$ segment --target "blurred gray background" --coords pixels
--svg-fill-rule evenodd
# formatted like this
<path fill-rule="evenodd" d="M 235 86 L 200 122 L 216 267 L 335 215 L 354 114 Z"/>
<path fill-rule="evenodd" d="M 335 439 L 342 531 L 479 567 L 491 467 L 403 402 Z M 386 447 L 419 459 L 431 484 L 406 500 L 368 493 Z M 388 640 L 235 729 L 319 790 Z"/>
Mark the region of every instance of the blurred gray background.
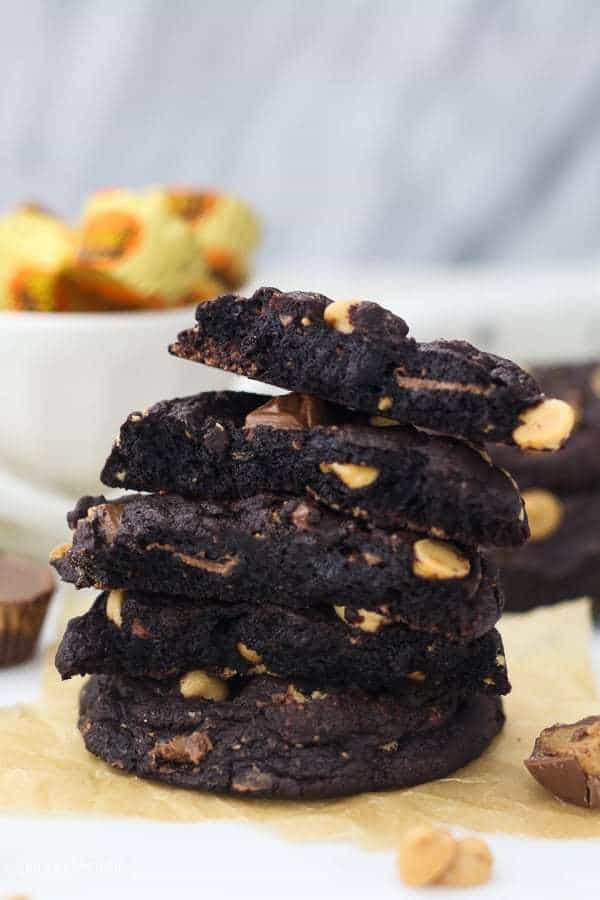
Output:
<path fill-rule="evenodd" d="M 3 5 L 0 65 L 3 98 L 0 107 L 0 186 L 3 207 L 22 199 L 38 199 L 68 215 L 76 215 L 82 195 L 98 186 L 163 182 L 213 185 L 235 190 L 255 203 L 268 225 L 262 260 L 294 259 L 323 264 L 383 264 L 506 260 L 522 263 L 597 258 L 600 248 L 600 4 L 591 0 L 318 0 L 170 0 L 26 0 Z"/>

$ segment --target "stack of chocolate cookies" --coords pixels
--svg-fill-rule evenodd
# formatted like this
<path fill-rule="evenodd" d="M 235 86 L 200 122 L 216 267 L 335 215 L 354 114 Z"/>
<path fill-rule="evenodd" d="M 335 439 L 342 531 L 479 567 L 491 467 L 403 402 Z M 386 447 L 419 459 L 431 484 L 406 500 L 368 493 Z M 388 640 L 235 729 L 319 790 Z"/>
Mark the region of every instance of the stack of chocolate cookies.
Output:
<path fill-rule="evenodd" d="M 570 404 L 575 415 L 575 430 L 565 450 L 558 454 L 523 453 L 510 446 L 489 447 L 490 453 L 497 464 L 511 472 L 523 492 L 532 538 L 527 545 L 511 553 L 503 549 L 493 554 L 501 569 L 501 579 L 506 599 L 506 608 L 511 611 L 524 611 L 534 607 L 585 596 L 600 600 L 600 363 L 539 367 L 532 372 L 542 389 Z"/>
<path fill-rule="evenodd" d="M 494 627 L 503 609 L 496 568 L 480 548 L 515 547 L 527 540 L 528 527 L 519 490 L 480 447 L 487 438 L 546 450 L 560 447 L 572 427 L 572 409 L 559 401 L 545 400 L 534 379 L 513 364 L 460 342 L 416 343 L 402 320 L 372 302 L 333 302 L 318 294 L 289 293 L 265 287 L 247 299 L 232 294 L 198 306 L 196 327 L 180 335 L 170 352 L 292 390 L 282 397 L 229 391 L 167 401 L 129 416 L 102 472 L 105 484 L 140 491 L 112 500 L 84 497 L 68 517 L 74 539 L 52 553 L 53 563 L 66 582 L 103 590 L 88 613 L 70 622 L 56 657 L 62 677 L 91 674 L 81 693 L 79 726 L 88 749 L 114 766 L 173 784 L 219 792 L 293 798 L 317 798 L 405 786 L 444 776 L 478 756 L 503 726 L 501 696 L 510 690 L 501 638 Z"/>

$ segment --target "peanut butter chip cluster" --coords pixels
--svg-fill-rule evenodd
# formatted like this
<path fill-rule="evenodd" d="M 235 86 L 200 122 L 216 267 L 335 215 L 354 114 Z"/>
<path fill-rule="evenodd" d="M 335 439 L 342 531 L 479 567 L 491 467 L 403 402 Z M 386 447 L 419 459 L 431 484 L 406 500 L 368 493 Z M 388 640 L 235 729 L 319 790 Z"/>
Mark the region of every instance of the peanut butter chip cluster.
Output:
<path fill-rule="evenodd" d="M 440 886 L 468 888 L 483 884 L 490 880 L 493 866 L 493 857 L 486 842 L 481 839 L 472 837 L 457 839 L 447 830 L 422 827 L 418 827 L 408 832 L 403 838 L 398 855 L 398 866 L 401 879 L 410 887 Z"/>

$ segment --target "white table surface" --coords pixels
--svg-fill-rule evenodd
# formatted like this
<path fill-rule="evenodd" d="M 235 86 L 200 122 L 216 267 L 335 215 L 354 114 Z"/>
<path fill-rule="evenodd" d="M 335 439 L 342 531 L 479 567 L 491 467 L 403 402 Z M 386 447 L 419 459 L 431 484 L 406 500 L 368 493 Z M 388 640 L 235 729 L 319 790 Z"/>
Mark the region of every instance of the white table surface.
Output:
<path fill-rule="evenodd" d="M 212 900 L 240 896 L 247 900 L 292 900 L 309 896 L 334 898 L 393 898 L 426 895 L 403 886 L 396 873 L 394 852 L 371 852 L 346 842 L 289 843 L 268 830 L 244 823 L 169 824 L 130 819 L 99 819 L 79 816 L 29 817 L 0 816 L 0 900 L 21 892 L 31 900 L 94 900 L 108 897 L 159 900 L 208 896 Z M 598 842 L 543 840 L 487 834 L 495 859 L 494 879 L 486 886 L 469 890 L 467 896 L 476 900 L 565 900 L 576 889 L 582 898 L 598 896 Z M 33 701 L 38 695 L 43 650 L 48 646 L 55 631 L 60 598 L 44 628 L 40 651 L 30 663 L 0 671 L 0 705 Z M 457 891 L 435 887 L 428 892 L 441 900 L 457 896 Z"/>

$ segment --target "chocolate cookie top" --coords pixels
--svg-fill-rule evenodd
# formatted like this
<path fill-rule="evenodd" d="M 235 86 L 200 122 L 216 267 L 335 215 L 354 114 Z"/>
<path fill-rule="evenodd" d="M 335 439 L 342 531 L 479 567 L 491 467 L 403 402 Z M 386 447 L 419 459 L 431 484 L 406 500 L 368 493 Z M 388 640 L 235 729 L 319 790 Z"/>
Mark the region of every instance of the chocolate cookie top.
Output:
<path fill-rule="evenodd" d="M 63 678 L 92 673 L 115 674 L 163 679 L 198 668 L 223 678 L 268 672 L 290 680 L 298 679 L 316 689 L 325 684 L 336 687 L 361 689 L 375 694 L 385 692 L 424 703 L 461 692 L 506 693 L 509 687 L 501 638 L 495 630 L 475 640 L 452 641 L 436 634 L 414 631 L 395 621 L 392 614 L 340 606 L 294 611 L 275 603 L 226 605 L 183 598 L 132 592 L 115 591 L 100 595 L 87 613 L 70 621 L 57 653 L 56 665 Z"/>
<path fill-rule="evenodd" d="M 86 683 L 81 694 L 79 727 L 88 750 L 119 769 L 180 786 L 247 797 L 274 797 L 290 799 L 320 799 L 365 791 L 405 787 L 449 774 L 480 754 L 503 726 L 501 704 L 497 697 L 477 695 L 465 699 L 449 698 L 444 704 L 417 708 L 389 695 L 375 697 L 355 691 L 339 691 L 326 687 L 316 691 L 305 691 L 301 685 L 267 676 L 235 680 L 235 684 L 220 683 L 201 672 L 192 672 L 170 685 L 142 680 L 95 675 Z"/>
<path fill-rule="evenodd" d="M 236 501 L 209 502 L 181 498 L 175 495 L 131 495 L 109 502 L 78 508 L 72 545 L 63 545 L 51 553 L 51 560 L 63 579 L 80 587 L 125 588 L 229 602 L 263 603 L 276 596 L 279 603 L 297 608 L 326 602 L 372 608 L 382 603 L 417 626 L 472 634 L 499 613 L 494 570 L 482 566 L 480 553 L 450 543 L 404 531 L 391 532 L 366 527 L 362 520 L 327 510 L 309 499 L 265 494 Z"/>
<path fill-rule="evenodd" d="M 182 332 L 170 349 L 173 354 L 295 391 L 309 393 L 350 408 L 472 440 L 512 443 L 535 449 L 558 449 L 567 438 L 573 425 L 570 407 L 556 401 L 545 401 L 535 380 L 512 362 L 483 352 L 463 341 L 440 341 L 419 344 L 409 336 L 406 322 L 373 302 L 335 301 L 317 293 L 283 292 L 265 286 L 248 298 L 229 294 L 197 307 L 195 328 Z"/>
<path fill-rule="evenodd" d="M 457 440 L 427 434 L 408 426 L 398 426 L 391 420 L 352 413 L 308 395 L 290 394 L 278 398 L 231 392 L 210 392 L 182 399 L 160 402 L 146 411 L 131 414 L 124 425 L 101 474 L 105 484 L 143 491 L 163 491 L 207 499 L 243 497 L 266 491 L 309 494 L 323 503 L 387 528 L 408 528 L 474 545 L 491 546 L 513 546 L 523 543 L 529 535 L 521 499 L 512 479 L 491 464 L 485 452 Z"/>
<path fill-rule="evenodd" d="M 514 448 L 490 445 L 489 450 L 496 463 L 512 473 L 521 488 L 547 488 L 554 491 L 571 492 L 582 491 L 594 486 L 600 486 L 600 362 L 587 364 L 537 367 L 533 373 L 544 391 L 570 404 L 575 414 L 575 428 L 566 446 L 558 454 L 541 454 L 529 451 L 519 452 Z"/>

